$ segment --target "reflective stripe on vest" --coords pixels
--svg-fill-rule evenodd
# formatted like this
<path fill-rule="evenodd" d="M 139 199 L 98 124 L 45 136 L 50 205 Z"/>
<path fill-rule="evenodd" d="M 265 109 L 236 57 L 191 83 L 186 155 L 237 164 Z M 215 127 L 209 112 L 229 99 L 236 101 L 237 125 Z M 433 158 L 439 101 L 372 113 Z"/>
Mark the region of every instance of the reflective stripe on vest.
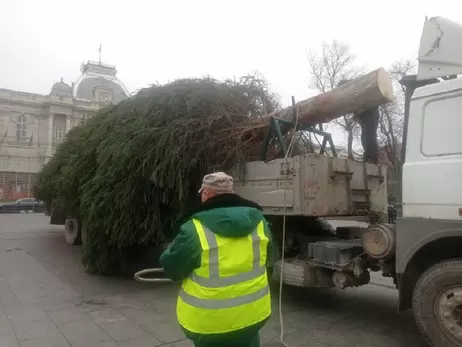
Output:
<path fill-rule="evenodd" d="M 189 304 L 194 307 L 208 309 L 218 309 L 235 307 L 253 302 L 269 294 L 269 287 L 267 286 L 256 292 L 242 296 L 228 299 L 218 300 L 206 300 L 197 298 L 188 294 L 182 289 L 180 291 L 180 296 L 184 302 Z"/>
<path fill-rule="evenodd" d="M 258 235 L 258 230 L 256 229 L 251 233 L 252 241 L 253 263 L 253 267 L 251 271 L 242 273 L 232 276 L 219 278 L 219 261 L 217 240 L 215 234 L 206 227 L 202 226 L 209 248 L 209 278 L 203 277 L 193 273 L 190 276 L 192 281 L 204 287 L 215 288 L 236 284 L 257 278 L 265 273 L 266 269 L 265 266 L 260 266 L 260 239 Z"/>

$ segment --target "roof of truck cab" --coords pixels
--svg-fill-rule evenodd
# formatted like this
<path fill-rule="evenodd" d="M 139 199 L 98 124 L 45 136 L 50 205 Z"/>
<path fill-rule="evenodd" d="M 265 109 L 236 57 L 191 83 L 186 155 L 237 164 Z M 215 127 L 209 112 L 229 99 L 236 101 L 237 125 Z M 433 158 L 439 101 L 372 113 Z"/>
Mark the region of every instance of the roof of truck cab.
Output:
<path fill-rule="evenodd" d="M 430 84 L 416 89 L 413 95 L 412 99 L 424 98 L 427 97 L 432 96 L 436 94 L 440 94 L 449 92 L 453 91 L 462 90 L 462 78 L 458 78 L 456 79 L 448 80 L 437 83 Z"/>

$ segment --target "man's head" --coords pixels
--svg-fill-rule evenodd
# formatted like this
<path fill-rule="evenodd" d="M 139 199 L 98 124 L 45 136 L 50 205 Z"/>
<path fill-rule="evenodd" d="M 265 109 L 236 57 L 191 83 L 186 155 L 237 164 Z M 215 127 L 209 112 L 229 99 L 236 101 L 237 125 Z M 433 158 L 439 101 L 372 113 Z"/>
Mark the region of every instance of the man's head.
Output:
<path fill-rule="evenodd" d="M 217 195 L 233 193 L 234 192 L 233 187 L 234 182 L 232 177 L 228 175 L 223 172 L 216 172 L 204 176 L 201 188 L 199 192 L 201 196 L 202 203 L 213 197 Z"/>

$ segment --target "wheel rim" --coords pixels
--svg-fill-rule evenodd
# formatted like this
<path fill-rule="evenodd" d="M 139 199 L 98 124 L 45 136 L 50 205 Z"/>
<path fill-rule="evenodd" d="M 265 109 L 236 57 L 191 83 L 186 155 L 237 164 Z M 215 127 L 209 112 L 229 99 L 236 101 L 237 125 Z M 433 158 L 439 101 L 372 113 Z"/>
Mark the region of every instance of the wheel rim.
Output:
<path fill-rule="evenodd" d="M 462 285 L 457 286 L 452 286 L 445 289 L 437 296 L 435 303 L 435 312 L 437 323 L 446 336 L 458 346 L 462 346 Z"/>
<path fill-rule="evenodd" d="M 66 240 L 67 243 L 73 245 L 75 242 L 77 238 L 78 234 L 78 223 L 75 219 L 71 218 L 67 218 L 65 224 L 65 233 L 64 233 Z"/>

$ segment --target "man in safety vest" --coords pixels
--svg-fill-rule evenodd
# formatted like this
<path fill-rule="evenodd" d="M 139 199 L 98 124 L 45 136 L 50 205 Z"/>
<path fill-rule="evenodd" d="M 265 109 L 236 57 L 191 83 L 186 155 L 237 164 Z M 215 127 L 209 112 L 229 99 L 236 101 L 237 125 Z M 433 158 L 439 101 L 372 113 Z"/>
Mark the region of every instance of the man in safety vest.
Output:
<path fill-rule="evenodd" d="M 177 318 L 187 337 L 193 341 L 196 347 L 219 347 L 224 346 L 255 347 L 260 346 L 259 331 L 270 317 L 271 311 L 270 294 L 266 269 L 272 252 L 270 230 L 259 205 L 233 193 L 233 178 L 222 172 L 217 172 L 205 176 L 200 191 L 202 204 L 181 227 L 179 233 L 167 250 L 161 256 L 160 261 L 166 275 L 173 280 L 183 280 L 177 303 Z"/>

